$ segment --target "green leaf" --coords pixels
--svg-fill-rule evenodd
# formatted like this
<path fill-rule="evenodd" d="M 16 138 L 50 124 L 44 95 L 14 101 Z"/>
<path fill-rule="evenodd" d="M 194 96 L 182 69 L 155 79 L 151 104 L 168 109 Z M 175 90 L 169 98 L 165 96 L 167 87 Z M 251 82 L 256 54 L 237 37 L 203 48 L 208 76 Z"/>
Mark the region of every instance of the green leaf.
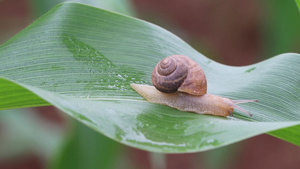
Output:
<path fill-rule="evenodd" d="M 296 3 L 298 7 L 298 8 L 300 12 L 300 0 L 295 0 Z"/>
<path fill-rule="evenodd" d="M 13 110 L 5 110 L 0 112 L 1 139 L 0 146 L 0 160 L 13 157 L 18 157 L 25 154 L 29 152 L 35 152 L 46 160 L 54 154 L 57 149 L 58 145 L 62 142 L 62 138 L 63 132 L 60 128 L 41 117 L 33 110 L 25 109 L 17 109 Z"/>
<path fill-rule="evenodd" d="M 49 10 L 56 5 L 62 2 L 75 2 L 89 5 L 105 9 L 128 15 L 133 15 L 133 10 L 131 9 L 131 5 L 129 1 L 130 0 L 50 0 L 52 1 L 46 0 L 32 0 L 32 2 L 31 2 L 34 13 L 38 16 L 42 15 L 43 14 L 47 11 Z"/>
<path fill-rule="evenodd" d="M 0 105 L 2 109 L 52 104 L 83 123 L 110 138 L 130 146 L 155 152 L 192 152 L 208 150 L 230 144 L 263 133 L 279 130 L 271 134 L 300 146 L 299 132 L 295 132 L 300 122 L 300 67 L 300 55 L 291 53 L 280 55 L 260 63 L 243 67 L 231 67 L 214 62 L 196 51 L 183 41 L 171 33 L 157 26 L 147 22 L 85 5 L 73 3 L 64 3 L 55 7 L 24 30 L 0 47 L 0 76 L 2 77 L 0 85 Z M 208 93 L 214 94 L 233 99 L 259 99 L 260 103 L 249 103 L 241 106 L 253 113 L 253 118 L 239 112 L 234 112 L 234 117 L 225 118 L 178 111 L 170 107 L 146 102 L 143 98 L 130 88 L 129 83 L 151 84 L 151 73 L 153 68 L 160 59 L 173 54 L 187 55 L 200 64 L 206 74 L 208 82 Z"/>
<path fill-rule="evenodd" d="M 264 58 L 266 59 L 278 54 L 287 52 L 296 51 L 300 49 L 294 46 L 299 43 L 300 33 L 299 34 L 300 26 L 299 11 L 296 9 L 294 1 L 268 0 L 270 1 L 265 1 L 267 6 L 270 6 L 270 10 L 268 10 L 268 17 L 263 23 L 263 35 L 264 41 L 263 39 L 264 45 L 263 43 L 264 49 Z M 282 26 L 284 25 L 293 25 L 291 26 Z"/>
<path fill-rule="evenodd" d="M 49 168 L 54 169 L 64 169 L 68 168 L 77 169 L 89 168 L 90 169 L 103 168 L 108 169 L 112 168 L 116 168 L 117 164 L 119 164 L 120 156 L 120 150 L 122 150 L 120 144 L 96 132 L 78 122 L 74 124 L 74 128 L 71 133 L 70 137 L 66 141 L 62 149 L 60 154 L 56 157 L 54 161 Z"/>

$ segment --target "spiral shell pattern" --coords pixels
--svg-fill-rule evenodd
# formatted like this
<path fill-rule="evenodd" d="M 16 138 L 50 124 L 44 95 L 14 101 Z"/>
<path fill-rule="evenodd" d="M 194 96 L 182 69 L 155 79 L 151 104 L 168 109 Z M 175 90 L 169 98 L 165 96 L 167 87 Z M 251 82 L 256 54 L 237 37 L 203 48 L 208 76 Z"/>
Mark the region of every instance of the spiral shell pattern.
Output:
<path fill-rule="evenodd" d="M 206 94 L 207 89 L 206 78 L 200 66 L 195 62 L 187 56 L 179 55 L 173 55 L 167 57 L 159 62 L 155 67 L 152 73 L 151 80 L 156 89 L 162 92 L 167 93 L 173 93 L 177 91 L 182 92 L 188 93 L 194 95 L 202 95 Z"/>

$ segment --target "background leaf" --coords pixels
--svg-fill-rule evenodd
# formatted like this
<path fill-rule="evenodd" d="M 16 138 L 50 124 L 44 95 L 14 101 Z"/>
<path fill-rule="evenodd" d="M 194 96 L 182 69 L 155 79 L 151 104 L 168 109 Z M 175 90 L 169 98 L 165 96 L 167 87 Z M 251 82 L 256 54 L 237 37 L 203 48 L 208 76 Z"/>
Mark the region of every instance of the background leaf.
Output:
<path fill-rule="evenodd" d="M 130 3 L 132 1 L 126 0 L 50 0 L 52 1 L 44 0 L 32 0 L 31 3 L 32 3 L 32 7 L 34 11 L 35 15 L 40 16 L 42 15 L 56 5 L 62 2 L 75 2 L 89 5 L 105 9 L 128 15 L 133 15 L 134 12 L 132 11 Z"/>
<path fill-rule="evenodd" d="M 298 8 L 300 12 L 300 1 L 299 0 L 295 0 L 296 3 L 298 7 Z"/>
<path fill-rule="evenodd" d="M 40 116 L 32 110 L 26 109 L 17 109 L 8 111 L 8 110 L 1 111 L 0 116 L 1 131 L 0 144 L 0 159 L 7 159 L 9 158 L 23 155 L 29 152 L 33 152 L 37 153 L 45 158 L 52 157 L 56 150 L 58 146 L 62 140 L 63 131 L 56 125 L 51 123 Z"/>
<path fill-rule="evenodd" d="M 107 168 L 105 169 L 114 168 L 118 168 L 120 160 L 120 144 L 117 143 L 83 125 L 78 122 L 74 121 L 75 123 L 73 124 L 74 128 L 70 134 L 63 147 L 62 146 L 61 153 L 54 160 L 50 168 L 53 169 L 61 169 L 70 168 L 74 169 L 91 168 Z M 124 168 L 124 166 L 121 167 Z"/>
<path fill-rule="evenodd" d="M 39 106 L 50 103 L 92 128 L 115 140 L 131 146 L 157 152 L 192 152 L 206 150 L 226 145 L 263 133 L 299 124 L 300 115 L 299 111 L 299 68 L 300 60 L 298 54 L 284 54 L 260 63 L 243 67 L 231 67 L 219 64 L 207 58 L 196 51 L 180 39 L 167 31 L 150 23 L 85 5 L 72 3 L 66 3 L 57 6 L 2 46 L 0 50 L 0 74 L 3 79 L 1 84 L 11 92 L 7 94 L 5 89 L 1 90 L 1 100 L 6 101 L 1 105 L 1 109 L 30 106 Z M 173 54 L 182 54 L 190 57 L 200 64 L 206 73 L 208 81 L 208 92 L 233 99 L 259 99 L 260 103 L 242 105 L 253 114 L 252 118 L 236 112 L 234 118 L 225 118 L 181 112 L 165 106 L 148 103 L 129 87 L 129 83 L 151 84 L 150 77 L 154 65 L 163 58 Z M 298 128 L 291 127 L 271 134 L 296 144 L 300 144 L 299 138 L 292 133 Z M 13 101 L 24 96 L 21 94 L 26 94 L 25 102 Z M 38 95 L 41 99 L 30 93 L 26 89 Z"/>
<path fill-rule="evenodd" d="M 297 7 L 293 1 L 288 1 L 272 0 L 268 2 L 263 2 L 265 6 L 273 6 L 265 9 L 269 11 L 271 17 L 269 17 L 264 21 L 263 26 L 264 32 L 263 30 L 264 42 L 264 54 L 263 58 L 266 59 L 278 54 L 293 51 L 299 51 L 297 44 L 299 44 L 298 40 L 300 37 L 299 32 L 300 26 L 299 15 L 299 11 L 296 10 Z M 284 25 L 290 25 L 288 26 L 282 26 Z"/>

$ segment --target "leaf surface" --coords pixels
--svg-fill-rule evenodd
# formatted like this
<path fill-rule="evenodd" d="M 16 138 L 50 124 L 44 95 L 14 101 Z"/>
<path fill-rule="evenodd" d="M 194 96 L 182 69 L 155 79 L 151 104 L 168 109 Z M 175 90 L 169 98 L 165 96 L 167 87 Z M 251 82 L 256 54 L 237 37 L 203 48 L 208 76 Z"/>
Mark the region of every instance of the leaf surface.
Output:
<path fill-rule="evenodd" d="M 300 146 L 299 132 L 300 116 L 300 55 L 291 53 L 276 56 L 271 59 L 252 65 L 241 67 L 233 67 L 220 64 L 209 59 L 195 50 L 175 35 L 157 26 L 147 22 L 82 4 L 70 3 L 64 3 L 55 7 L 32 24 L 0 47 L 0 109 L 6 109 L 47 105 L 52 104 L 83 123 L 108 137 L 130 146 L 156 152 L 174 153 L 183 152 L 194 152 L 207 150 L 230 144 L 266 132 Z M 174 54 L 180 54 L 188 56 L 200 64 L 207 76 L 208 86 L 208 93 L 230 98 L 235 100 L 240 99 L 259 99 L 260 103 L 251 103 L 240 105 L 252 113 L 252 118 L 236 110 L 233 117 L 226 118 L 183 112 L 161 105 L 149 103 L 130 88 L 129 83 L 151 84 L 151 73 L 154 66 L 163 58 Z"/>

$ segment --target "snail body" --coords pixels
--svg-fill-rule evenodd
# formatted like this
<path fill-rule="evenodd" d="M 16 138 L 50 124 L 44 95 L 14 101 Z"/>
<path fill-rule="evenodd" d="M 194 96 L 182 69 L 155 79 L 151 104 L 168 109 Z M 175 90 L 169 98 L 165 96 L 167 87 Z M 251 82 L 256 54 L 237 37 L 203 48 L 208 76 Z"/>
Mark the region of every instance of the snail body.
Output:
<path fill-rule="evenodd" d="M 231 115 L 234 109 L 237 109 L 252 116 L 253 115 L 242 108 L 236 105 L 240 103 L 255 102 L 259 100 L 233 100 L 215 95 L 207 94 L 207 83 L 205 75 L 203 71 L 199 65 L 191 59 L 186 56 L 180 55 L 173 55 L 168 57 L 167 57 L 158 63 L 155 67 L 152 73 L 151 79 L 154 86 L 136 84 L 132 83 L 131 87 L 135 90 L 148 101 L 152 103 L 156 103 L 166 105 L 177 109 L 183 111 L 193 112 L 201 114 L 207 114 L 226 117 L 226 116 Z"/>

